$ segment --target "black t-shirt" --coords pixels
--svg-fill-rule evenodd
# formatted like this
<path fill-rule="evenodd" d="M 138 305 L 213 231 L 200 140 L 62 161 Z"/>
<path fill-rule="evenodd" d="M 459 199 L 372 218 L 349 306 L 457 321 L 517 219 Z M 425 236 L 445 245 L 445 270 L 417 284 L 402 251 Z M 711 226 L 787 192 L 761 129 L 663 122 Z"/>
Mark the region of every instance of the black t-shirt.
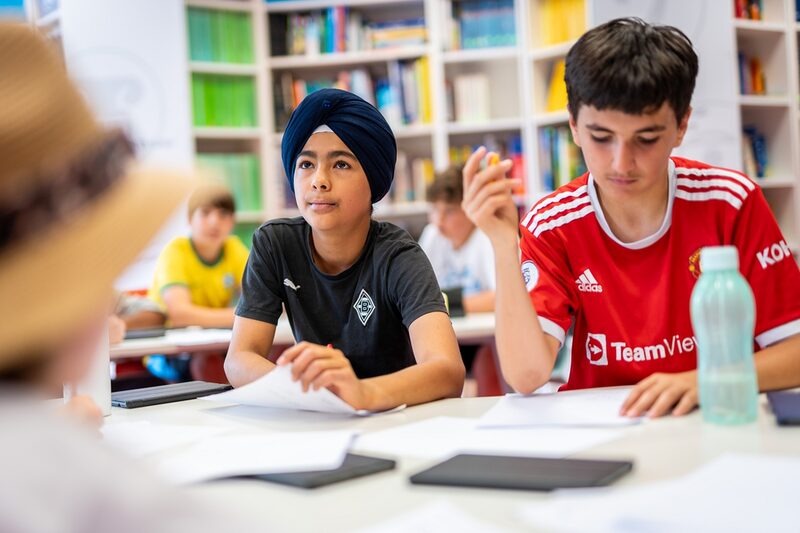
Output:
<path fill-rule="evenodd" d="M 295 339 L 323 345 L 332 344 L 347 356 L 357 376 L 363 378 L 392 373 L 415 363 L 407 327 L 421 316 L 436 311 L 446 312 L 442 295 L 429 260 L 413 238 L 405 231 L 389 223 L 372 221 L 365 246 L 359 259 L 347 270 L 337 275 L 323 274 L 313 263 L 310 246 L 311 228 L 302 217 L 271 221 L 261 226 L 254 235 L 252 248 L 242 282 L 242 295 L 236 310 L 237 315 L 273 324 L 277 323 L 284 303 Z"/>

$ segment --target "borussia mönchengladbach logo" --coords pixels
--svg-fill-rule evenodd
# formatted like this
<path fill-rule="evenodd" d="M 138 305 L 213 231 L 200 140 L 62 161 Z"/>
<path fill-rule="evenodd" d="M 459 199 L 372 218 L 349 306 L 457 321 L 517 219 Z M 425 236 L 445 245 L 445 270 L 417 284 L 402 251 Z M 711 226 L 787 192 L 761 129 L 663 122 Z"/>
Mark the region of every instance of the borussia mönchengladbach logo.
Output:
<path fill-rule="evenodd" d="M 375 307 L 374 303 L 369 294 L 363 289 L 362 289 L 358 298 L 353 306 L 357 313 L 362 325 L 366 326 L 367 322 L 374 311 Z"/>

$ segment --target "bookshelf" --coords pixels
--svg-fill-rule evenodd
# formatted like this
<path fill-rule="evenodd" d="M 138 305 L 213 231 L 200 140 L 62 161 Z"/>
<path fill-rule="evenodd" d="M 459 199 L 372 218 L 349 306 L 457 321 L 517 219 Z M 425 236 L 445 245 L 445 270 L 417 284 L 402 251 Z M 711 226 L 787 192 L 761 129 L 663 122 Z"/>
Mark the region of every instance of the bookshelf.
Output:
<path fill-rule="evenodd" d="M 800 248 L 800 188 L 797 177 L 800 173 L 800 110 L 798 103 L 800 96 L 800 80 L 798 76 L 798 28 L 795 0 L 764 0 L 756 5 L 761 8 L 760 13 L 750 13 L 747 7 L 751 2 L 740 0 L 731 0 L 734 8 L 733 30 L 737 56 L 735 60 L 739 77 L 738 104 L 742 130 L 742 169 L 760 184 L 790 246 L 797 253 Z M 766 158 L 766 166 L 758 164 L 759 152 Z"/>
<path fill-rule="evenodd" d="M 384 79 L 402 84 L 403 75 L 420 74 L 424 62 L 424 82 L 416 84 L 415 93 L 424 88 L 427 95 L 408 105 L 427 108 L 389 110 L 399 149 L 398 177 L 406 182 L 376 207 L 375 216 L 421 228 L 426 212 L 420 179 L 466 156 L 473 145 L 485 144 L 515 159 L 515 170 L 525 181 L 524 191 L 517 191 L 516 200 L 525 208 L 550 190 L 553 154 L 569 155 L 569 146 L 545 151 L 544 139 L 560 138 L 557 131 L 567 126 L 568 115 L 550 80 L 578 36 L 591 25 L 598 0 L 331 0 L 184 0 L 190 44 L 193 13 L 224 14 L 245 25 L 237 32 L 239 55 L 214 57 L 190 52 L 185 65 L 188 79 L 247 80 L 252 86 L 252 104 L 245 124 L 193 124 L 192 136 L 199 161 L 206 156 L 255 156 L 259 203 L 247 202 L 237 217 L 237 231 L 244 235 L 268 218 L 297 214 L 288 196 L 280 158 L 282 129 L 294 104 L 294 90 L 341 82 L 369 93 L 379 106 Z M 738 19 L 731 8 L 730 35 L 719 35 L 735 43 L 736 56 L 729 59 L 738 66 L 739 54 L 758 59 L 765 83 L 761 92 L 739 90 L 735 104 L 742 127 L 754 127 L 763 138 L 768 162 L 765 177 L 757 178 L 791 246 L 797 251 L 800 241 L 800 85 L 798 70 L 798 34 L 800 30 L 794 0 L 762 0 L 762 20 Z M 59 29 L 57 9 L 40 14 L 35 6 L 29 10 L 35 24 L 57 39 Z M 322 40 L 322 25 L 328 16 L 342 24 L 336 39 Z M 306 31 L 311 20 L 312 35 L 292 33 L 301 24 Z M 743 148 L 741 169 L 746 168 Z"/>

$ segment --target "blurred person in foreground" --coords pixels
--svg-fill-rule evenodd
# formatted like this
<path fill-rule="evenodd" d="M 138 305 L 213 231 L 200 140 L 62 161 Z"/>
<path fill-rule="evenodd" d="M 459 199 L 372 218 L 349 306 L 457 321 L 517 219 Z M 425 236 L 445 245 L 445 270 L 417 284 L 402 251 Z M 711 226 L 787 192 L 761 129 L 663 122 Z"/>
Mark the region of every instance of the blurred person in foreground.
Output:
<path fill-rule="evenodd" d="M 239 526 L 237 515 L 218 513 L 209 501 L 165 485 L 104 447 L 94 434 L 67 416 L 58 416 L 42 399 L 45 391 L 81 379 L 88 368 L 110 312 L 112 282 L 139 253 L 188 191 L 189 181 L 177 176 L 138 169 L 131 165 L 132 146 L 121 133 L 101 129 L 65 75 L 62 65 L 43 39 L 24 25 L 0 22 L 0 161 L 0 318 L 0 463 L 0 532 L 67 532 L 216 531 Z M 91 419 L 94 406 L 84 397 L 72 408 Z M 252 524 L 237 530 L 255 530 Z"/>

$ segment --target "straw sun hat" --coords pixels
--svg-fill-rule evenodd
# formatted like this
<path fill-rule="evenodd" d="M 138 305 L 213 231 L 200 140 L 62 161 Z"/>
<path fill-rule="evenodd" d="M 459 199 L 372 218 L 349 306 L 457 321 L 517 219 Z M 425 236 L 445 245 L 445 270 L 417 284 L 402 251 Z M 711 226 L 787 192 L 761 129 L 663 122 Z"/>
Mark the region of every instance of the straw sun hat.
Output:
<path fill-rule="evenodd" d="M 59 58 L 44 39 L 24 25 L 0 22 L 0 371 L 22 362 L 19 357 L 52 348 L 70 332 L 109 303 L 110 287 L 125 267 L 137 256 L 192 186 L 186 177 L 132 167 L 131 146 L 122 133 L 105 130 L 97 123 L 66 74 Z"/>

